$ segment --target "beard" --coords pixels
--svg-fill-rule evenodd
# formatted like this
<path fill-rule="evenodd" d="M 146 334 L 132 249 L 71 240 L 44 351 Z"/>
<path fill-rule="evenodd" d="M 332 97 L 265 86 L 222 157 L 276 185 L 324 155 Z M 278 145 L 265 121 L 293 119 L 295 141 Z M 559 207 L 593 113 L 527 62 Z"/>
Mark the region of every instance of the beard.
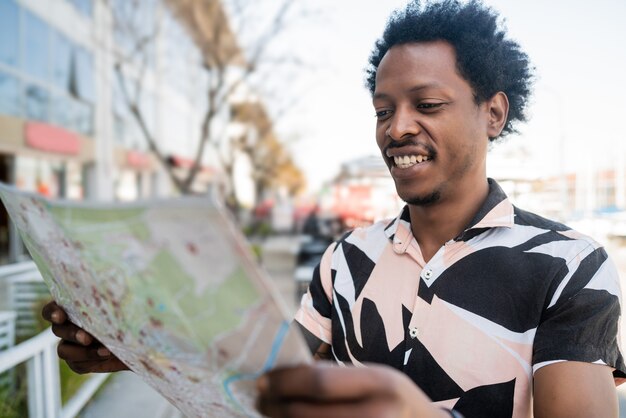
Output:
<path fill-rule="evenodd" d="M 439 190 L 437 190 L 425 196 L 412 196 L 407 198 L 400 196 L 407 204 L 415 206 L 427 206 L 432 205 L 438 202 L 441 198 L 441 194 Z"/>

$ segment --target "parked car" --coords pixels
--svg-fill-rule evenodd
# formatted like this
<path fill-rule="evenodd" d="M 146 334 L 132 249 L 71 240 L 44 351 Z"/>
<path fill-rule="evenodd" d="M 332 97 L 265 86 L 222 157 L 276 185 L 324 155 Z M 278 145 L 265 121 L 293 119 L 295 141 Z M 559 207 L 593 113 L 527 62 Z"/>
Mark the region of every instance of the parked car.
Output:
<path fill-rule="evenodd" d="M 317 238 L 309 237 L 304 239 L 297 254 L 296 263 L 296 268 L 294 274 L 294 278 L 296 286 L 295 295 L 296 301 L 299 302 L 302 296 L 307 290 L 313 275 L 315 268 L 319 263 L 323 254 L 333 240 L 322 238 Z"/>

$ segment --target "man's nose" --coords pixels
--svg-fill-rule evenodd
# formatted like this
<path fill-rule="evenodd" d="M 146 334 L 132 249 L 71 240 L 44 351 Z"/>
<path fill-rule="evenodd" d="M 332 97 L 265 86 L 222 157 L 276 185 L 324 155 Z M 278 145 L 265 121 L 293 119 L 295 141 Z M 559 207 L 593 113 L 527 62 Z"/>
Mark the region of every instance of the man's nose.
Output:
<path fill-rule="evenodd" d="M 397 141 L 401 141 L 413 136 L 419 135 L 421 128 L 413 113 L 405 110 L 397 110 L 391 119 L 390 124 L 386 132 L 386 135 L 393 140 Z"/>

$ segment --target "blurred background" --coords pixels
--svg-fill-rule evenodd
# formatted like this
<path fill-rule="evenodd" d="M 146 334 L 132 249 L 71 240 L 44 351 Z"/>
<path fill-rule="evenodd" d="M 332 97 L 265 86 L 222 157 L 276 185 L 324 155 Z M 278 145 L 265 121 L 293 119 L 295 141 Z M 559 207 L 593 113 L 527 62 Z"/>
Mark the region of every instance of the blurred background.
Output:
<path fill-rule="evenodd" d="M 396 215 L 402 207 L 374 140 L 375 117 L 363 79 L 368 56 L 391 11 L 407 2 L 403 0 L 255 0 L 0 0 L 0 181 L 54 199 L 118 202 L 217 192 L 249 239 L 256 255 L 294 308 L 325 245 L 345 230 Z M 499 181 L 515 205 L 569 224 L 605 244 L 626 278 L 626 136 L 623 125 L 626 114 L 626 2 L 620 0 L 484 1 L 500 12 L 512 38 L 518 41 L 536 67 L 535 91 L 526 124 L 518 126 L 520 132 L 492 146 L 487 173 Z M 44 285 L 2 206 L 0 210 L 0 372 L 0 416 L 148 416 L 176 416 L 164 400 L 130 376 L 116 377 L 101 389 L 106 377 L 78 377 L 61 365 L 60 378 L 54 354 L 54 341 L 38 321 L 37 307 L 47 298 Z M 60 392 L 51 382 L 61 379 Z"/>

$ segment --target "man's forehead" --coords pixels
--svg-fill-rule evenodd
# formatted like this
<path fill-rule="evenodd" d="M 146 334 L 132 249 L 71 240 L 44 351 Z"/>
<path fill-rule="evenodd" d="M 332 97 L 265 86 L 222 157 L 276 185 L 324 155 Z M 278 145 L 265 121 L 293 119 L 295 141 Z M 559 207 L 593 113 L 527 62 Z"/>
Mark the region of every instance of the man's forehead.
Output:
<path fill-rule="evenodd" d="M 379 72 L 392 61 L 397 64 L 398 60 L 404 64 L 411 63 L 422 66 L 426 68 L 434 66 L 448 65 L 452 68 L 456 68 L 456 52 L 453 46 L 449 42 L 442 40 L 433 40 L 435 41 L 403 43 L 393 46 L 386 52 L 381 61 L 378 68 Z"/>
<path fill-rule="evenodd" d="M 407 43 L 396 45 L 389 49 L 381 61 L 376 74 L 376 86 L 374 97 L 381 93 L 379 88 L 381 84 L 405 81 L 410 81 L 412 85 L 408 88 L 414 91 L 422 89 L 441 87 L 458 76 L 455 51 L 450 43 L 443 41 Z"/>

